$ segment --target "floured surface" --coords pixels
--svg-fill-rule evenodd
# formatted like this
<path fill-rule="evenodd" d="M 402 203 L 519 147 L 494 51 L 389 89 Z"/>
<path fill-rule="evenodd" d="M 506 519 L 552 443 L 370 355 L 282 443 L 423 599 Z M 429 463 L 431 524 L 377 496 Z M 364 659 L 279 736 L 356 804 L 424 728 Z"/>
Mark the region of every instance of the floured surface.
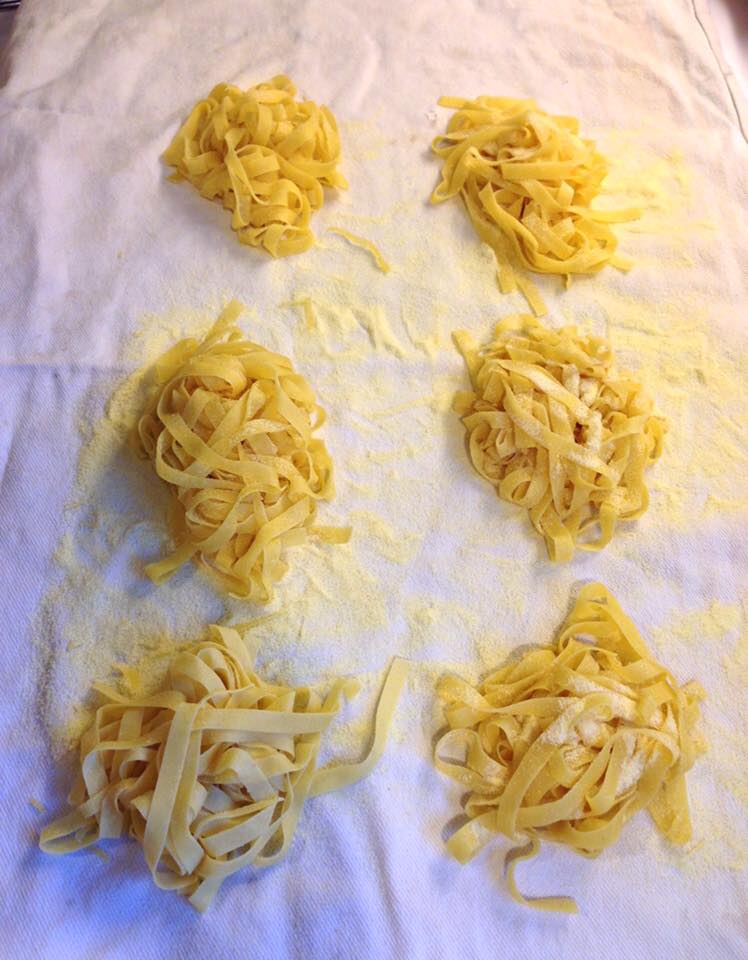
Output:
<path fill-rule="evenodd" d="M 721 75 L 687 0 L 614 7 L 606 3 L 418 4 L 359 15 L 354 4 L 252 5 L 90 0 L 73 14 L 59 0 L 24 0 L 0 93 L 3 121 L 2 367 L 3 674 L 2 886 L 8 888 L 5 945 L 20 955 L 133 957 L 203 955 L 405 957 L 479 956 L 492 944 L 506 956 L 743 955 L 747 934 L 748 794 L 745 730 L 748 488 L 745 303 L 748 254 L 746 149 Z M 648 382 L 670 426 L 664 456 L 649 473 L 652 507 L 601 553 L 552 568 L 523 513 L 503 504 L 470 468 L 450 396 L 468 383 L 450 331 L 467 327 L 482 341 L 500 316 L 523 308 L 521 298 L 499 295 L 493 267 L 458 203 L 427 207 L 440 168 L 427 146 L 449 115 L 434 106 L 439 95 L 531 95 L 548 111 L 571 113 L 617 164 L 609 180 L 613 201 L 649 205 L 643 221 L 620 229 L 621 249 L 639 260 L 629 276 L 609 270 L 570 287 L 538 278 L 553 324 L 575 320 L 611 337 L 620 362 Z M 388 750 L 372 777 L 349 790 L 309 803 L 289 858 L 270 872 L 233 878 L 208 916 L 199 919 L 179 898 L 153 890 L 137 846 L 121 842 L 108 865 L 89 855 L 54 861 L 35 850 L 35 833 L 46 819 L 30 801 L 57 813 L 70 780 L 64 746 L 85 718 L 73 710 L 113 660 L 162 662 L 172 640 L 195 640 L 210 620 L 240 622 L 267 615 L 250 632 L 262 672 L 293 684 L 349 673 L 364 675 L 370 695 L 345 709 L 352 726 L 332 743 L 341 758 L 360 756 L 380 671 L 395 652 L 421 661 L 404 695 Z M 551 639 L 580 580 L 604 581 L 681 683 L 697 676 L 706 688 L 705 728 L 711 749 L 688 777 L 696 839 L 684 852 L 665 848 L 645 815 L 638 816 L 612 850 L 593 862 L 550 847 L 518 876 L 528 893 L 569 893 L 581 904 L 578 918 L 531 915 L 509 901 L 501 877 L 502 841 L 465 868 L 446 858 L 442 834 L 459 803 L 459 790 L 434 772 L 429 753 L 441 721 L 431 692 L 444 669 L 475 679 L 522 645 Z M 160 554 L 165 490 L 123 445 L 140 394 L 128 376 L 183 334 L 203 334 L 222 301 L 234 296 L 252 306 L 242 323 L 250 337 L 289 356 L 313 386 L 330 417 L 322 432 L 336 465 L 338 496 L 321 510 L 322 522 L 354 524 L 350 546 L 298 548 L 268 612 L 222 600 L 192 567 L 158 590 L 142 577 L 142 564 Z M 167 181 L 159 156 L 196 99 L 222 79 L 245 86 L 283 71 L 339 117 L 349 190 L 314 217 L 319 247 L 279 262 L 235 244 L 226 211 Z M 381 274 L 368 254 L 324 230 L 336 225 L 375 241 L 392 270 Z"/>

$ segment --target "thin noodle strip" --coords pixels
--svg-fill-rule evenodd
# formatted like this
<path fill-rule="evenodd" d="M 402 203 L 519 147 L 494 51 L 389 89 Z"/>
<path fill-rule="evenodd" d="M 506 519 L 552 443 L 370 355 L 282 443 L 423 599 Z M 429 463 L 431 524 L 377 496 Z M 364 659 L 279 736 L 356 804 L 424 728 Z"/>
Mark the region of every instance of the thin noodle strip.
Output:
<path fill-rule="evenodd" d="M 328 232 L 341 236 L 351 244 L 364 249 L 370 253 L 379 269 L 384 273 L 389 273 L 390 266 L 374 243 L 364 238 L 354 234 L 342 228 L 332 227 L 328 227 Z"/>

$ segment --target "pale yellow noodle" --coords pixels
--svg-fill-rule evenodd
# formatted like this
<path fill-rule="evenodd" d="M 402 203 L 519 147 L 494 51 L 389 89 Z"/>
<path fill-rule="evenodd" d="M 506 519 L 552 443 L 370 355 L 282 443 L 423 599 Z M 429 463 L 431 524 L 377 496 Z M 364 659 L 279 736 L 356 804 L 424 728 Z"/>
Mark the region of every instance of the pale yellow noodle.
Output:
<path fill-rule="evenodd" d="M 706 746 L 697 730 L 703 689 L 694 681 L 681 687 L 667 669 L 655 660 L 633 624 L 603 584 L 595 583 L 583 587 L 553 649 L 538 648 L 489 676 L 476 688 L 454 676 L 443 677 L 438 686 L 449 729 L 440 739 L 435 750 L 436 767 L 470 791 L 464 808 L 469 821 L 452 835 L 446 847 L 464 864 L 498 834 L 522 843 L 507 855 L 508 886 L 516 901 L 536 908 L 576 912 L 576 903 L 568 897 L 525 898 L 514 885 L 515 862 L 536 855 L 543 839 L 561 843 L 584 855 L 595 856 L 616 841 L 624 824 L 639 810 L 648 809 L 659 831 L 674 844 L 685 844 L 692 834 L 684 775 Z"/>
<path fill-rule="evenodd" d="M 443 160 L 442 179 L 430 198 L 433 204 L 460 195 L 480 238 L 493 248 L 499 262 L 501 291 L 510 293 L 515 287 L 508 260 L 534 272 L 566 276 L 595 273 L 608 263 L 627 270 L 632 261 L 617 254 L 617 239 L 609 224 L 639 218 L 640 210 L 600 210 L 592 207 L 609 169 L 606 159 L 596 150 L 594 142 L 579 137 L 579 123 L 575 118 L 548 115 L 532 100 L 482 96 L 474 100 L 442 97 L 438 104 L 455 109 L 445 132 L 434 139 L 432 149 Z M 526 283 L 520 287 L 538 316 L 546 311 L 538 291 Z"/>
<path fill-rule="evenodd" d="M 267 250 L 272 256 L 284 256 L 308 250 L 315 239 L 310 227 L 311 213 L 324 204 L 323 187 L 346 188 L 347 182 L 337 168 L 340 161 L 340 143 L 336 121 L 330 110 L 311 101 L 296 101 L 296 88 L 288 77 L 281 75 L 243 91 L 229 84 L 217 84 L 206 99 L 198 102 L 164 154 L 164 161 L 175 168 L 171 181 L 188 180 L 207 199 L 221 201 L 232 213 L 232 225 L 240 242 Z"/>
<path fill-rule="evenodd" d="M 458 393 L 453 404 L 466 426 L 470 458 L 476 470 L 495 487 L 499 496 L 528 510 L 533 525 L 545 539 L 551 560 L 570 561 L 575 549 L 600 550 L 611 540 L 619 520 L 631 520 L 642 515 L 648 507 L 648 494 L 643 471 L 661 455 L 666 423 L 654 413 L 652 400 L 634 377 L 615 368 L 611 346 L 604 339 L 579 334 L 574 325 L 551 331 L 526 314 L 506 318 L 496 326 L 493 341 L 479 349 L 469 334 L 458 331 L 454 337 L 468 367 L 474 391 Z"/>
<path fill-rule="evenodd" d="M 315 525 L 317 500 L 330 500 L 334 494 L 332 464 L 324 443 L 313 435 L 326 418 L 306 380 L 294 371 L 290 360 L 247 340 L 235 322 L 244 307 L 232 300 L 202 342 L 190 338 L 179 342 L 154 367 L 154 399 L 139 423 L 136 440 L 140 452 L 152 460 L 157 473 L 171 488 L 174 506 L 172 524 L 177 547 L 170 556 L 145 568 L 149 578 L 160 584 L 191 558 L 210 571 L 225 591 L 254 601 L 268 602 L 275 583 L 286 573 L 285 550 L 314 535 L 330 542 L 345 542 L 351 529 Z"/>
<path fill-rule="evenodd" d="M 365 238 L 361 237 L 342 228 L 333 227 L 329 227 L 328 232 L 339 235 L 353 245 L 364 249 L 371 254 L 378 268 L 385 273 L 389 272 L 390 266 L 374 243 Z"/>
<path fill-rule="evenodd" d="M 184 894 L 198 910 L 206 910 L 225 878 L 246 867 L 260 868 L 277 862 L 288 852 L 303 805 L 309 797 L 345 787 L 367 775 L 380 757 L 407 669 L 406 661 L 394 659 L 385 680 L 376 714 L 374 742 L 366 759 L 358 764 L 316 769 L 321 738 L 338 711 L 342 697 L 356 694 L 356 681 L 336 680 L 324 697 L 308 687 L 290 688 L 264 681 L 255 674 L 245 645 L 236 630 L 212 625 L 208 639 L 175 655 L 161 690 L 147 697 L 129 700 L 104 684 L 94 687 L 104 700 L 80 743 L 80 770 L 69 798 L 74 810 L 43 829 L 39 845 L 46 853 L 63 854 L 128 833 L 140 843 L 156 886 Z"/>

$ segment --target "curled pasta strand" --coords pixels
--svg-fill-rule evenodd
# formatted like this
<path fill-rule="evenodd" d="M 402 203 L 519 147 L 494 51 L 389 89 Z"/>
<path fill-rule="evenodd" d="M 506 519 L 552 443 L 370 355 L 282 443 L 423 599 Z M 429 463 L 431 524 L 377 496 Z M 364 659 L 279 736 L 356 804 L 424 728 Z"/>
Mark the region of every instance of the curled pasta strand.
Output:
<path fill-rule="evenodd" d="M 321 739 L 345 698 L 357 693 L 356 681 L 337 679 L 324 695 L 309 687 L 292 688 L 265 681 L 256 674 L 244 642 L 233 628 L 211 626 L 208 639 L 175 655 L 159 693 L 129 700 L 102 683 L 95 686 L 103 701 L 80 743 L 80 769 L 69 799 L 74 809 L 46 827 L 39 838 L 42 851 L 62 855 L 128 833 L 141 844 L 155 885 L 184 894 L 199 911 L 207 909 L 224 880 L 244 867 L 260 868 L 278 862 L 288 851 L 306 799 L 353 784 L 370 773 L 381 755 L 407 671 L 407 662 L 395 657 L 386 675 L 376 713 L 374 741 L 365 759 L 357 764 L 316 768 Z"/>
<path fill-rule="evenodd" d="M 704 691 L 695 681 L 681 687 L 667 669 L 655 660 L 632 622 L 603 584 L 592 583 L 582 588 L 553 648 L 529 651 L 521 659 L 492 673 L 476 688 L 453 676 L 442 677 L 437 689 L 449 727 L 435 747 L 435 767 L 470 791 L 464 806 L 469 820 L 449 838 L 447 849 L 460 863 L 468 862 L 498 834 L 526 843 L 510 850 L 506 860 L 508 888 L 516 902 L 541 909 L 576 912 L 576 903 L 569 897 L 527 898 L 517 889 L 514 876 L 516 862 L 536 855 L 543 839 L 561 843 L 586 856 L 596 856 L 617 839 L 623 826 L 638 810 L 648 809 L 659 831 L 674 844 L 685 844 L 692 834 L 684 776 L 706 746 L 697 728 Z"/>
<path fill-rule="evenodd" d="M 139 422 L 135 442 L 140 454 L 151 459 L 157 474 L 170 486 L 174 504 L 172 527 L 177 546 L 171 555 L 145 568 L 153 582 L 160 584 L 191 559 L 211 572 L 224 591 L 258 602 L 270 601 L 274 584 L 286 573 L 285 550 L 315 534 L 328 542 L 344 542 L 350 537 L 350 528 L 316 527 L 316 501 L 333 499 L 334 491 L 332 463 L 324 443 L 312 435 L 326 418 L 306 380 L 295 371 L 289 359 L 246 340 L 235 321 L 244 307 L 232 300 L 201 343 L 193 339 L 182 340 L 154 365 L 155 397 Z"/>
<path fill-rule="evenodd" d="M 337 168 L 340 158 L 340 143 L 336 119 L 327 107 L 295 99 L 296 89 L 290 78 L 280 75 L 244 91 L 226 83 L 216 85 L 207 98 L 197 104 L 164 153 L 164 161 L 175 168 L 171 181 L 188 180 L 207 199 L 218 200 L 232 212 L 232 227 L 241 243 L 263 248 L 275 257 L 303 252 L 314 244 L 315 239 L 310 227 L 311 214 L 324 204 L 324 186 L 343 190 L 348 184 Z"/>
<path fill-rule="evenodd" d="M 649 501 L 643 473 L 662 453 L 666 422 L 655 414 L 651 398 L 632 375 L 616 370 L 611 345 L 601 338 L 580 335 L 574 325 L 550 331 L 529 315 L 517 315 L 498 323 L 492 342 L 480 349 L 466 332 L 455 333 L 455 341 L 466 362 L 474 390 L 457 394 L 453 407 L 460 414 L 467 432 L 469 454 L 476 471 L 496 488 L 499 497 L 526 509 L 536 530 L 544 537 L 550 559 L 560 562 L 570 561 L 576 549 L 598 551 L 610 542 L 619 520 L 632 520 L 645 513 Z"/>

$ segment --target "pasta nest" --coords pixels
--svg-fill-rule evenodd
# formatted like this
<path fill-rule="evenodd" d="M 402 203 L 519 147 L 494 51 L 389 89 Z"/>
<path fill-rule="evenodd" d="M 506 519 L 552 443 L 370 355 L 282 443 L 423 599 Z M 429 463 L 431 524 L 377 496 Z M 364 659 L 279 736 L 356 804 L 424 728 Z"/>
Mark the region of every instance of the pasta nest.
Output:
<path fill-rule="evenodd" d="M 445 132 L 434 139 L 432 149 L 443 160 L 442 179 L 432 194 L 431 203 L 438 203 L 460 194 L 479 236 L 501 256 L 507 251 L 527 269 L 541 273 L 565 275 L 594 273 L 609 263 L 627 270 L 632 262 L 616 254 L 618 240 L 608 224 L 638 218 L 639 209 L 613 210 L 592 209 L 592 205 L 608 172 L 607 160 L 598 152 L 593 141 L 579 137 L 579 121 L 571 117 L 548 115 L 534 101 L 482 96 L 474 100 L 446 97 L 440 99 L 440 105 L 455 109 Z"/>
<path fill-rule="evenodd" d="M 405 661 L 394 659 L 381 693 L 375 719 L 375 733 L 369 755 L 360 763 L 317 769 L 321 737 L 340 708 L 342 698 L 357 693 L 357 681 L 336 679 L 325 695 L 307 687 L 293 688 L 267 682 L 254 673 L 247 648 L 236 630 L 211 625 L 208 639 L 174 655 L 164 683 L 156 694 L 128 699 L 104 683 L 93 686 L 104 700 L 80 743 L 80 769 L 68 800 L 76 809 L 43 829 L 39 844 L 46 853 L 63 854 L 128 833 L 140 843 L 156 886 L 186 895 L 197 909 L 206 910 L 224 880 L 244 867 L 262 868 L 274 864 L 288 852 L 305 799 L 353 784 L 369 773 L 382 754 L 396 702 L 405 677 Z"/>
<path fill-rule="evenodd" d="M 526 509 L 535 528 L 544 537 L 551 560 L 570 561 L 576 549 L 598 551 L 610 542 L 619 520 L 634 520 L 647 510 L 649 499 L 643 471 L 662 454 L 666 422 L 654 413 L 652 399 L 632 375 L 616 370 L 610 343 L 591 335 L 580 335 L 573 325 L 552 332 L 529 315 L 516 315 L 497 324 L 493 341 L 480 350 L 467 332 L 456 332 L 455 339 L 468 367 L 474 391 L 457 393 L 453 407 L 461 416 L 467 432 L 469 453 L 476 471 L 495 487 L 499 497 Z"/>
<path fill-rule="evenodd" d="M 170 556 L 145 568 L 149 577 L 159 585 L 191 558 L 211 572 L 223 589 L 239 597 L 264 603 L 271 599 L 273 586 L 288 570 L 283 555 L 285 548 L 304 542 L 312 534 L 330 542 L 346 542 L 351 529 L 315 526 L 317 500 L 330 500 L 334 494 L 332 462 L 323 441 L 313 436 L 326 417 L 307 381 L 295 371 L 289 359 L 246 340 L 235 322 L 244 307 L 232 300 L 201 343 L 191 338 L 179 342 L 156 363 L 154 400 L 139 422 L 135 441 L 140 452 L 152 460 L 157 474 L 170 486 L 173 496 L 172 529 L 178 546 Z"/>
<path fill-rule="evenodd" d="M 316 241 L 310 227 L 311 213 L 323 205 L 323 186 L 345 188 L 348 184 L 337 168 L 340 161 L 340 142 L 336 120 L 330 110 L 311 101 L 293 99 L 297 89 L 288 77 L 281 75 L 243 91 L 229 84 L 217 84 L 206 99 L 198 102 L 164 154 L 164 162 L 176 168 L 171 181 L 189 180 L 207 200 L 219 199 L 232 213 L 232 225 L 240 242 L 266 250 L 275 257 L 304 252 Z"/>
<path fill-rule="evenodd" d="M 692 836 L 685 775 L 706 745 L 697 729 L 704 692 L 695 681 L 682 687 L 651 654 L 631 621 L 605 587 L 595 582 L 583 588 L 552 649 L 535 649 L 487 677 L 477 688 L 455 677 L 445 677 L 438 686 L 449 728 L 436 747 L 436 767 L 469 790 L 465 811 L 470 820 L 449 839 L 448 850 L 462 863 L 472 858 L 495 834 L 529 839 L 529 849 L 510 852 L 509 886 L 515 900 L 527 903 L 514 884 L 514 861 L 536 853 L 541 839 L 561 843 L 584 855 L 595 856 L 616 841 L 624 824 L 639 810 L 648 809 L 658 829 L 671 842 L 682 845 Z M 575 902 L 565 898 L 542 898 L 528 903 L 546 909 L 576 910 Z"/>

